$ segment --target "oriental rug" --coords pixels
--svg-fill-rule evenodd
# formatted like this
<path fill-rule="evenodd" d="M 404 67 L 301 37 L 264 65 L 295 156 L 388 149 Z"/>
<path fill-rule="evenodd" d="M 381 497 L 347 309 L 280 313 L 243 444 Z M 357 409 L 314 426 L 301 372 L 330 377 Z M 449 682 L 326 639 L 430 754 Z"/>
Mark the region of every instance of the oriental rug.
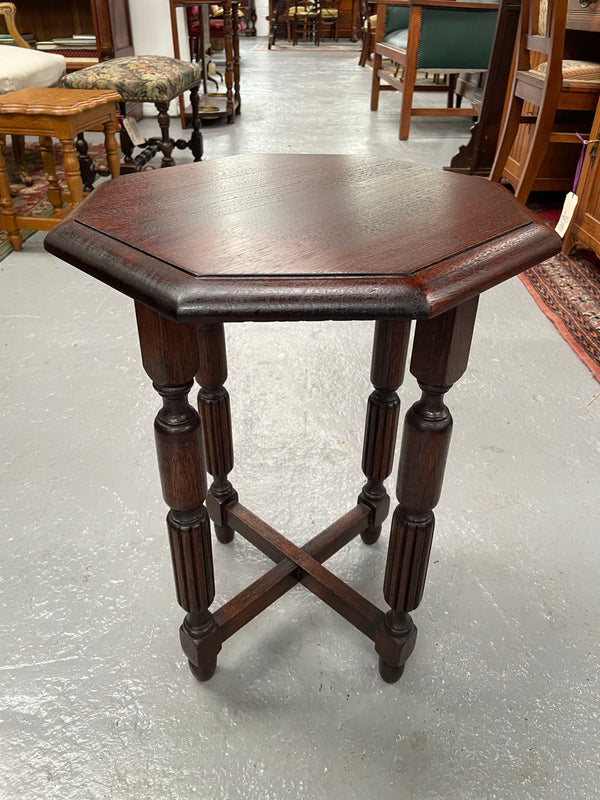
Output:
<path fill-rule="evenodd" d="M 538 306 L 553 323 L 563 338 L 592 373 L 596 380 L 600 382 L 600 261 L 592 251 L 577 251 L 569 256 L 560 254 L 521 274 L 520 278 Z"/>

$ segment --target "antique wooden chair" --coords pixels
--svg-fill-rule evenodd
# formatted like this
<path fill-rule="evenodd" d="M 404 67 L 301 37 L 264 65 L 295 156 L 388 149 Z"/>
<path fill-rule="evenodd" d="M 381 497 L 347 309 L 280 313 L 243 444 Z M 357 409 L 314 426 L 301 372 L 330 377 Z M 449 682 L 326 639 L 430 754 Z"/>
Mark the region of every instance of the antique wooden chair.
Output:
<path fill-rule="evenodd" d="M 518 39 L 517 66 L 514 77 L 504 124 L 490 179 L 497 182 L 504 177 L 512 183 L 517 199 L 525 203 L 533 186 L 547 151 L 549 141 L 581 143 L 574 132 L 561 130 L 557 112 L 566 111 L 594 111 L 600 95 L 600 64 L 584 61 L 563 60 L 568 0 L 522 0 Z M 528 151 L 518 170 L 507 169 L 507 163 L 521 123 L 536 126 L 528 144 Z M 531 103 L 536 112 L 523 116 L 524 102 Z"/>
<path fill-rule="evenodd" d="M 66 59 L 60 55 L 34 50 L 18 31 L 15 20 L 16 8 L 12 2 L 0 2 L 0 15 L 4 18 L 8 32 L 15 46 L 6 44 L 0 47 L 0 94 L 18 91 L 28 88 L 57 86 L 66 72 Z M 13 152 L 20 180 L 26 185 L 31 185 L 32 181 L 25 164 L 24 136 L 15 134 L 12 138 Z"/>
<path fill-rule="evenodd" d="M 329 38 L 338 41 L 339 31 L 340 10 L 341 0 L 318 0 L 316 12 L 315 29 L 315 45 L 319 46 L 322 38 Z"/>
<path fill-rule="evenodd" d="M 412 116 L 478 116 L 478 108 L 453 107 L 453 82 L 417 84 L 417 72 L 451 76 L 463 72 L 483 72 L 487 70 L 494 38 L 499 4 L 485 0 L 466 2 L 459 0 L 378 0 L 371 97 L 371 110 L 378 110 L 380 90 L 395 90 L 402 93 L 399 138 L 404 141 L 408 138 Z M 445 92 L 447 96 L 447 107 L 413 107 L 413 98 L 416 91 Z M 388 72 L 382 65 L 383 58 L 389 58 L 402 71 Z"/>
<path fill-rule="evenodd" d="M 361 29 L 362 43 L 361 52 L 358 63 L 360 67 L 365 67 L 372 55 L 375 33 L 376 29 L 377 15 L 371 12 L 373 7 L 376 5 L 372 0 L 360 0 L 360 7 Z"/>
<path fill-rule="evenodd" d="M 286 23 L 287 39 L 296 45 L 300 37 L 305 42 L 308 37 L 314 33 L 314 28 L 317 17 L 317 10 L 313 0 L 286 0 L 286 7 L 284 17 Z"/>

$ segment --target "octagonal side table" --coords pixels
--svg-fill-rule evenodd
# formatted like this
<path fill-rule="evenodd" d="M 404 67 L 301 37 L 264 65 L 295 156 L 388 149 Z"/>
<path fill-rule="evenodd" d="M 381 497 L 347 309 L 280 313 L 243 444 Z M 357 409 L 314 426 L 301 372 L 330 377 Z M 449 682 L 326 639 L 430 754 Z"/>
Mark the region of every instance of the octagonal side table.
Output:
<path fill-rule="evenodd" d="M 202 681 L 213 676 L 221 644 L 299 581 L 374 642 L 383 680 L 397 681 L 415 644 L 416 628 L 410 614 L 421 602 L 452 426 L 444 395 L 466 370 L 479 294 L 561 250 L 559 237 L 500 187 L 481 179 L 360 157 L 300 155 L 254 155 L 236 157 L 122 178 L 115 187 L 106 182 L 45 238 L 47 250 L 134 299 L 143 365 L 163 401 L 155 422 L 156 441 L 178 599 L 186 613 L 179 636 L 194 675 Z M 300 548 L 241 504 L 228 476 L 234 463 L 223 324 L 247 321 L 374 319 L 375 334 L 362 463 L 366 481 L 352 509 Z M 422 391 L 405 418 L 383 591 L 389 610 L 382 611 L 329 571 L 323 563 L 359 534 L 367 545 L 377 540 L 390 503 L 384 484 L 392 469 L 399 412 L 398 388 L 402 383 L 412 321 L 416 324 L 410 367 Z M 215 592 L 209 518 L 221 543 L 230 542 L 236 531 L 275 562 L 272 569 L 218 609 L 210 610 Z M 187 401 L 195 378 L 199 385 L 199 414 Z M 205 468 L 214 479 L 207 494 Z"/>

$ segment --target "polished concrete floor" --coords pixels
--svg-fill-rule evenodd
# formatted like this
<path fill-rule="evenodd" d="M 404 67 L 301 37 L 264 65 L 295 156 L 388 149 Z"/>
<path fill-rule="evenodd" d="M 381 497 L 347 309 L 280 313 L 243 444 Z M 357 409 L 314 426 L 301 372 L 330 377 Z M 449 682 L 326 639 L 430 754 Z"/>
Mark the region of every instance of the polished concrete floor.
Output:
<path fill-rule="evenodd" d="M 225 644 L 213 681 L 201 685 L 192 678 L 179 648 L 177 629 L 182 615 L 175 600 L 151 428 L 158 402 L 141 368 L 131 305 L 124 297 L 45 253 L 39 232 L 0 265 L 2 346 L 0 594 L 0 799 L 5 800 L 265 800 L 321 798 L 336 800 L 582 800 L 597 798 L 600 781 L 599 533 L 600 387 L 537 308 L 517 278 L 483 296 L 469 372 L 447 398 L 456 423 L 423 604 L 414 615 L 419 631 L 417 647 L 399 684 L 381 683 L 371 643 L 299 586 Z M 371 323 L 230 325 L 228 343 L 237 462 L 233 476 L 243 502 L 300 544 L 352 506 L 362 483 L 361 440 L 368 384 Z M 468 120 L 415 120 L 409 142 L 397 141 L 398 97 L 387 93 L 377 114 L 369 111 L 370 71 L 357 68 L 354 52 L 265 52 L 243 42 L 243 113 L 234 124 L 205 127 L 206 159 L 256 151 L 372 154 L 441 168 L 468 138 Z M 338 574 L 379 605 L 388 528 L 373 548 L 355 541 L 329 563 Z M 231 546 L 215 545 L 218 605 L 269 567 L 265 559 L 238 537 Z M 418 394 L 411 377 L 401 392 L 405 409 Z"/>

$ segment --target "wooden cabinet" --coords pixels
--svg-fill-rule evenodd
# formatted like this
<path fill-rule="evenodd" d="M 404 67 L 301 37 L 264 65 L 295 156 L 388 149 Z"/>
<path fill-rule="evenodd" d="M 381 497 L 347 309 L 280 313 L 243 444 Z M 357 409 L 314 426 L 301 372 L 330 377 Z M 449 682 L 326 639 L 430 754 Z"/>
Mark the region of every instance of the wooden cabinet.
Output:
<path fill-rule="evenodd" d="M 97 57 L 102 60 L 133 54 L 133 49 L 128 0 L 55 0 L 51 3 L 44 3 L 39 0 L 18 0 L 16 21 L 19 31 L 23 33 L 32 33 L 38 41 L 70 37 L 79 34 L 95 33 L 97 45 Z"/>
<path fill-rule="evenodd" d="M 569 230 L 565 239 L 564 252 L 568 254 L 577 246 L 593 250 L 600 259 L 600 150 L 599 146 L 600 132 L 600 104 L 599 102 L 590 135 L 590 144 L 588 144 L 577 191 L 579 201 Z"/>

